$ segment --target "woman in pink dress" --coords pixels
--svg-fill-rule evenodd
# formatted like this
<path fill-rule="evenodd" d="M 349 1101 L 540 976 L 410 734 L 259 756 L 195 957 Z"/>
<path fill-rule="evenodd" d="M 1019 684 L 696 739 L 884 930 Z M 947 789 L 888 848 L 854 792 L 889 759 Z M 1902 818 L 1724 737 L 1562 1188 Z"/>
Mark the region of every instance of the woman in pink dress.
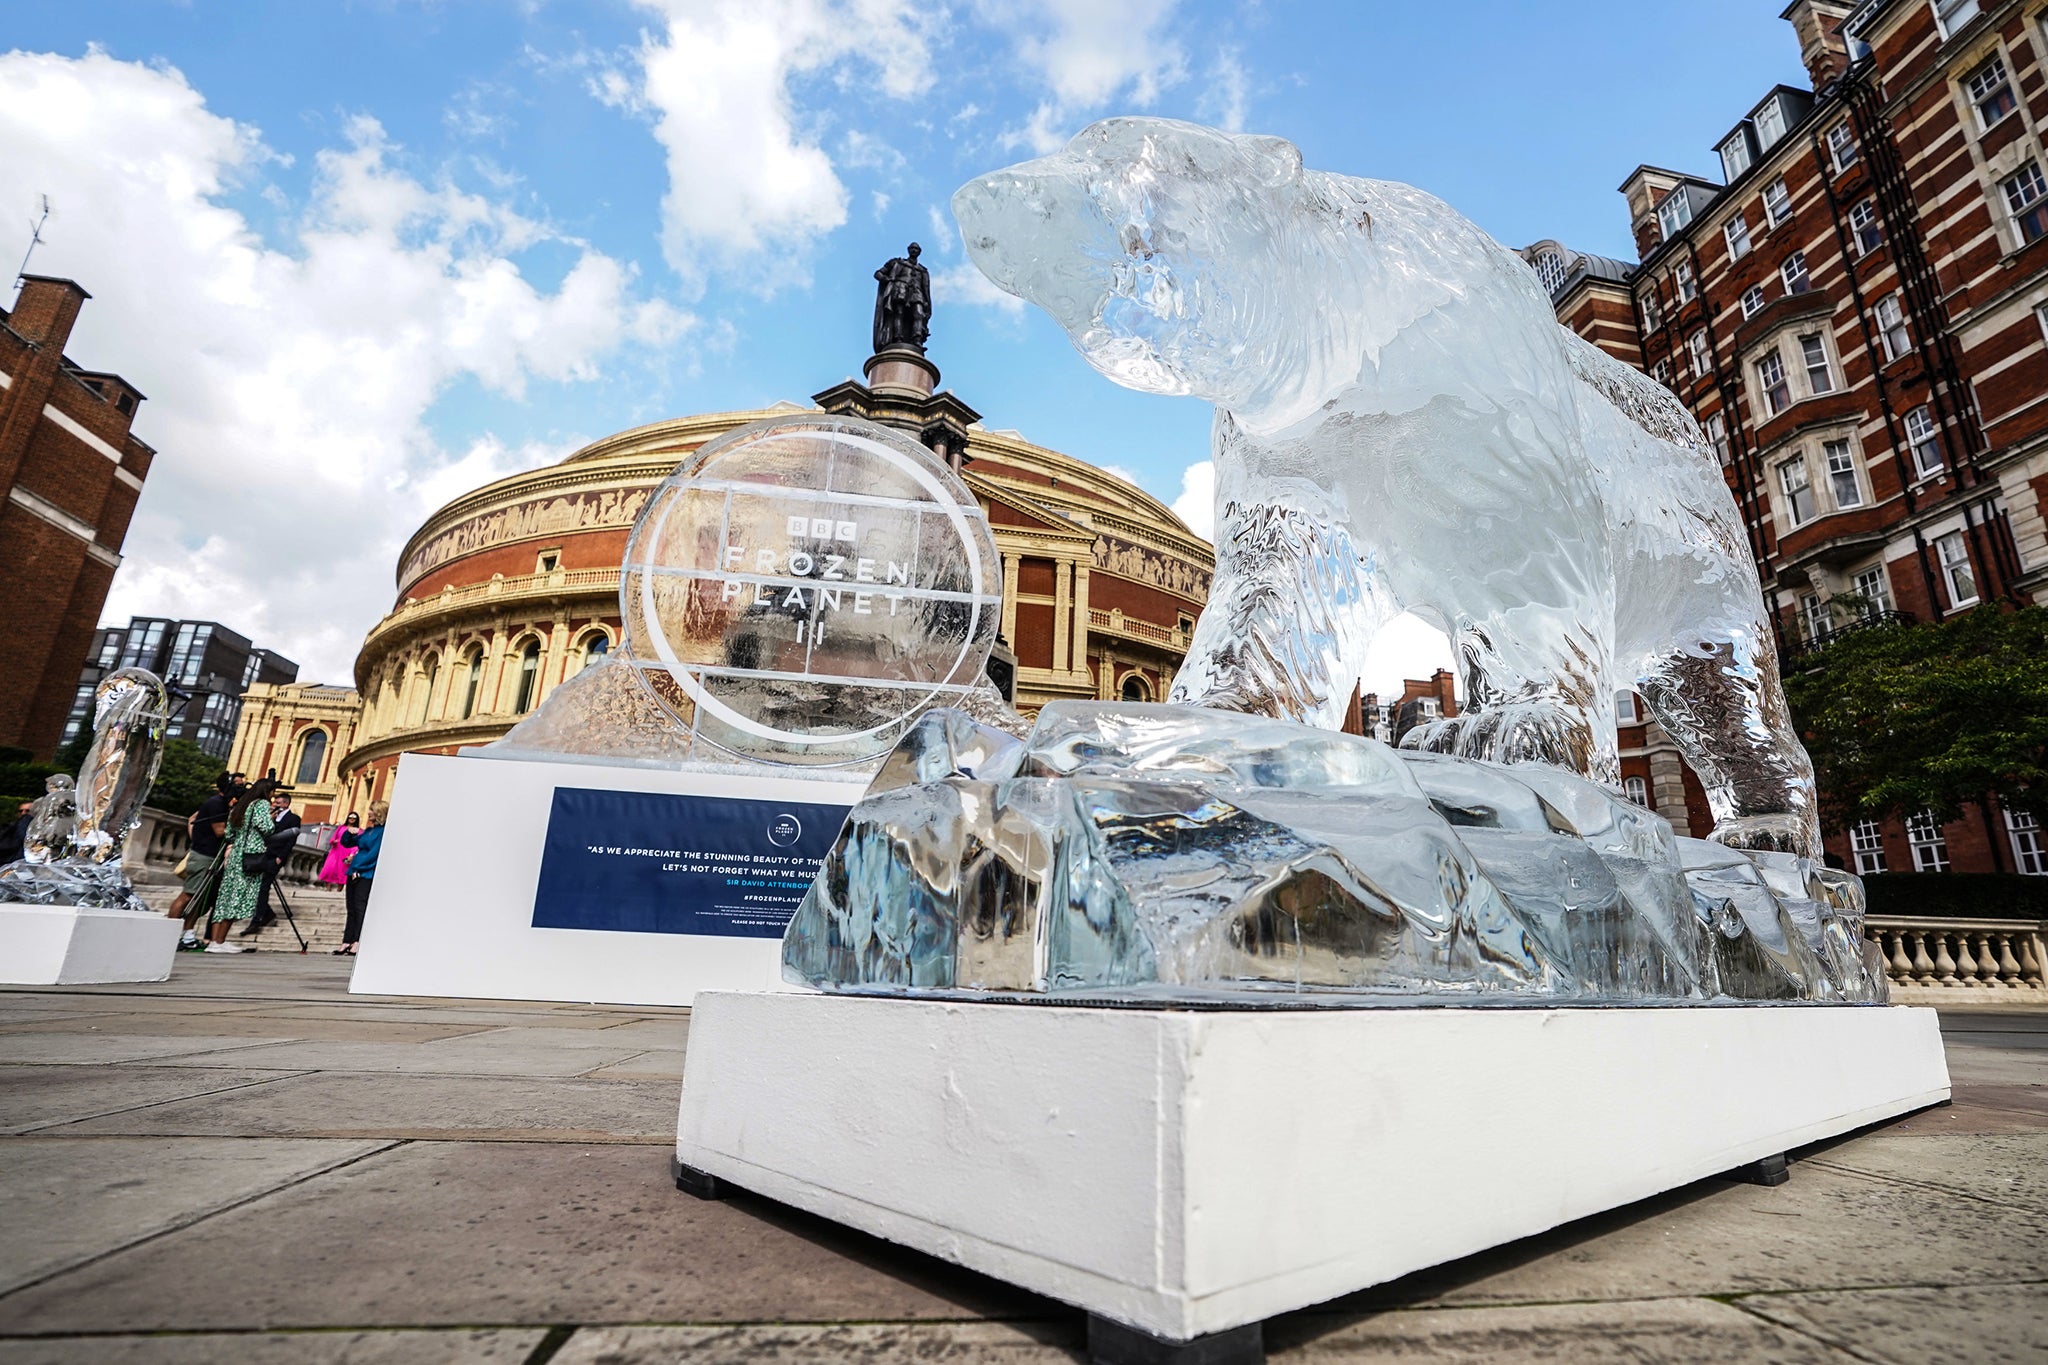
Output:
<path fill-rule="evenodd" d="M 350 811 L 344 824 L 336 826 L 332 832 L 324 861 L 317 877 L 320 883 L 333 886 L 344 886 L 347 879 L 347 869 L 355 851 L 353 847 L 345 847 L 341 841 L 345 833 L 360 833 L 360 822 L 358 814 Z"/>

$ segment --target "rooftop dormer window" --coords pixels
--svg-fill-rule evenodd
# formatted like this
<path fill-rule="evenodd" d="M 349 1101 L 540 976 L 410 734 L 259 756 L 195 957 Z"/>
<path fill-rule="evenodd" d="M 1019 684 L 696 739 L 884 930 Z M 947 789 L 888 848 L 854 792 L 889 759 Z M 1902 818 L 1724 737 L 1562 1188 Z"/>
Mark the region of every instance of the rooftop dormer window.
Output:
<path fill-rule="evenodd" d="M 1675 187 L 1657 207 L 1657 216 L 1662 235 L 1668 241 L 1692 221 L 1693 213 L 1690 197 L 1683 187 Z"/>
<path fill-rule="evenodd" d="M 1786 130 L 1786 122 L 1783 107 L 1780 101 L 1774 97 L 1758 109 L 1754 117 L 1753 123 L 1760 148 L 1767 150 L 1783 137 Z"/>
<path fill-rule="evenodd" d="M 1534 264 L 1536 274 L 1548 293 L 1555 295 L 1565 282 L 1567 274 L 1565 260 L 1561 252 L 1546 250 L 1537 255 Z"/>
<path fill-rule="evenodd" d="M 1746 127 L 1738 130 L 1720 145 L 1719 152 L 1723 166 L 1725 179 L 1731 183 L 1751 165 L 1754 159 Z"/>

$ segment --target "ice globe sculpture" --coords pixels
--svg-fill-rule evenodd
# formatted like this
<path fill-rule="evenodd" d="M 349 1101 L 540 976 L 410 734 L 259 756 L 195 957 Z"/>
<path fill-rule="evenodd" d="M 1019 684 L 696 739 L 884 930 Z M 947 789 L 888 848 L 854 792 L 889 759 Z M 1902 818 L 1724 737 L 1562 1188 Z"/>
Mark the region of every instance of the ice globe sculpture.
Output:
<path fill-rule="evenodd" d="M 737 763 L 802 768 L 874 766 L 892 750 L 924 710 L 942 704 L 1002 722 L 1006 709 L 985 676 L 999 623 L 1001 572 L 987 518 L 956 473 L 918 442 L 874 423 L 817 414 L 796 414 L 743 426 L 702 446 L 656 489 L 631 530 L 621 573 L 622 649 L 556 689 L 538 711 L 482 753 L 507 757 L 585 756 L 652 764 Z"/>

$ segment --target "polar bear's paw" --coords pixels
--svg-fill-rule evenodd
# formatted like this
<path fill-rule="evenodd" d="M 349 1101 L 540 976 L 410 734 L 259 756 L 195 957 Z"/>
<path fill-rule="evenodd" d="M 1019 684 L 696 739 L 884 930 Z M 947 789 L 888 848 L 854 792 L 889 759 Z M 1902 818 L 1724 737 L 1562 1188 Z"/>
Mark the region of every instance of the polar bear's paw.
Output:
<path fill-rule="evenodd" d="M 1544 702 L 1515 702 L 1432 722 L 1409 731 L 1401 740 L 1401 747 L 1505 764 L 1541 761 L 1582 773 L 1588 772 L 1594 756 L 1593 734 L 1585 718 L 1571 709 Z"/>
<path fill-rule="evenodd" d="M 1793 813 L 1765 813 L 1730 817 L 1718 822 L 1710 837 L 1712 841 L 1737 850 L 1790 853 L 1819 862 L 1822 853 L 1811 822 L 1807 817 Z"/>

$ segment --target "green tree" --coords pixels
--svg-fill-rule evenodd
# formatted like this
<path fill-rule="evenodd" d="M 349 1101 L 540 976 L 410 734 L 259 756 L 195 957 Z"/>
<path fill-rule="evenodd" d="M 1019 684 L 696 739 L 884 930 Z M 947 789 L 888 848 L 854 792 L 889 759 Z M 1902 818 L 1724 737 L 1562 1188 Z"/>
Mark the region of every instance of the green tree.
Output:
<path fill-rule="evenodd" d="M 177 815 L 190 815 L 213 790 L 215 780 L 226 767 L 224 760 L 214 757 L 189 740 L 172 740 L 167 743 L 162 764 L 148 801 L 150 805 Z"/>
<path fill-rule="evenodd" d="M 1845 631 L 1817 651 L 1792 661 L 1784 683 L 1795 721 L 1815 762 L 1824 818 L 1836 828 L 1868 818 L 1930 810 L 1943 820 L 1954 819 L 1965 803 L 1992 803 L 2048 816 L 2048 607 L 2009 609 L 1992 603 L 1935 624 L 1885 624 Z"/>

